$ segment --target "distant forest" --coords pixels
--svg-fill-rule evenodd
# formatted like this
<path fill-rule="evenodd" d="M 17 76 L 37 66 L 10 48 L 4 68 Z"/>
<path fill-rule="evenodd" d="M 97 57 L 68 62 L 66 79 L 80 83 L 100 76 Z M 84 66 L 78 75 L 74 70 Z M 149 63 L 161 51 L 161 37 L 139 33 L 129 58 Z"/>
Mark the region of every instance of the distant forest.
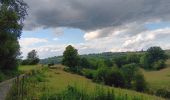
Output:
<path fill-rule="evenodd" d="M 93 59 L 97 58 L 104 59 L 111 59 L 122 56 L 125 56 L 132 53 L 135 54 L 133 53 L 137 54 L 141 54 L 145 52 L 146 51 L 138 51 L 134 52 L 108 52 L 98 53 L 88 54 L 80 55 L 80 57 L 90 58 Z M 61 64 L 62 62 L 62 58 L 64 57 L 60 56 L 53 56 L 55 57 L 44 58 L 46 59 L 41 59 L 39 63 L 42 64 Z M 170 50 L 165 50 L 165 52 L 168 56 L 170 59 Z"/>

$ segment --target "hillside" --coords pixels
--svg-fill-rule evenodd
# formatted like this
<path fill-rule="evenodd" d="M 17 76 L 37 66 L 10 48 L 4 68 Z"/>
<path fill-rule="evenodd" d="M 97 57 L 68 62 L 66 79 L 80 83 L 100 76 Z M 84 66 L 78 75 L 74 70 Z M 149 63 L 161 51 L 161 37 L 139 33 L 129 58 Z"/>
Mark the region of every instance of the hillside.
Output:
<path fill-rule="evenodd" d="M 170 83 L 169 85 L 170 81 L 170 60 L 169 60 L 165 63 L 167 63 L 167 68 L 163 69 L 159 71 L 148 71 L 142 70 L 144 74 L 146 80 L 149 84 L 151 88 L 156 89 L 165 88 L 170 89 Z"/>
<path fill-rule="evenodd" d="M 45 76 L 46 80 L 45 82 L 36 83 L 34 87 L 30 93 L 34 91 L 38 91 L 36 93 L 32 94 L 33 97 L 38 98 L 47 93 L 46 89 L 47 91 L 48 89 L 48 95 L 51 94 L 60 93 L 62 91 L 69 85 L 75 86 L 81 89 L 85 89 L 89 92 L 87 93 L 92 93 L 97 86 L 101 86 L 102 85 L 99 85 L 86 78 L 85 77 L 74 74 L 69 73 L 62 70 L 63 66 L 59 65 L 55 66 L 58 68 L 54 69 L 51 69 L 45 72 Z M 105 86 L 102 86 L 105 89 L 109 89 L 107 88 L 114 89 L 115 95 L 127 95 L 128 100 L 129 99 L 133 97 L 138 97 L 142 99 L 140 100 L 163 100 L 162 98 L 158 98 L 158 97 L 145 94 L 139 93 L 134 91 L 122 89 Z M 45 90 L 42 88 L 46 88 Z"/>
<path fill-rule="evenodd" d="M 108 58 L 111 59 L 117 57 L 118 57 L 129 54 L 130 53 L 135 53 L 140 54 L 145 53 L 141 51 L 137 51 L 135 52 L 107 52 L 99 53 L 89 54 L 79 55 L 82 57 L 91 58 L 95 58 L 108 59 Z M 61 64 L 62 58 L 62 56 L 53 56 L 55 57 L 51 57 L 43 59 L 40 60 L 40 64 L 47 64 L 52 63 L 57 64 Z M 164 50 L 167 55 L 170 56 L 170 50 Z"/>

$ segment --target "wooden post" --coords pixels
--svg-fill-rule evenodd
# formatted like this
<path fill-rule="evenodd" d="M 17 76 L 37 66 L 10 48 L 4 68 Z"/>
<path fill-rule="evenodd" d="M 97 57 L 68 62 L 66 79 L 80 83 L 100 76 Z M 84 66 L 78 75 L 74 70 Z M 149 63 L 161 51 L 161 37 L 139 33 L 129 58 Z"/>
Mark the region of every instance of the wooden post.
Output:
<path fill-rule="evenodd" d="M 19 76 L 18 74 L 16 82 L 17 81 L 16 83 L 17 93 L 17 99 L 19 99 Z"/>
<path fill-rule="evenodd" d="M 24 94 L 24 84 L 25 76 L 24 74 L 22 81 L 22 92 L 21 97 L 22 95 L 22 100 L 23 100 Z"/>

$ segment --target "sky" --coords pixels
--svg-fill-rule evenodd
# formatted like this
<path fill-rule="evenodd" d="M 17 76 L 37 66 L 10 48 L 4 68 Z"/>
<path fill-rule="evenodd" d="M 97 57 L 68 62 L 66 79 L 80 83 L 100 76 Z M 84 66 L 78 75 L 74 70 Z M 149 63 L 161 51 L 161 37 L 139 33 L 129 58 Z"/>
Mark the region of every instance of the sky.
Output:
<path fill-rule="evenodd" d="M 160 46 L 164 49 L 170 49 L 170 0 L 23 0 L 29 5 L 28 11 L 28 15 L 25 20 L 22 35 L 19 41 L 21 48 L 22 56 L 25 58 L 28 52 L 34 49 L 37 51 L 40 58 L 44 58 L 62 55 L 63 51 L 64 51 L 66 46 L 73 45 L 79 52 L 79 54 L 84 54 L 106 52 L 117 52 L 136 51 L 145 50 L 152 46 Z"/>

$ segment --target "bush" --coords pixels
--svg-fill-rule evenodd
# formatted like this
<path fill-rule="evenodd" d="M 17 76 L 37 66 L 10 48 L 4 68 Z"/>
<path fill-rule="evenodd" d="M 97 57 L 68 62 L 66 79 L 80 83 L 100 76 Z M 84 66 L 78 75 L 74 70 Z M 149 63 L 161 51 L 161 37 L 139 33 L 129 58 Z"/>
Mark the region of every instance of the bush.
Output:
<path fill-rule="evenodd" d="M 160 60 L 156 62 L 154 62 L 153 67 L 154 65 L 154 69 L 158 70 L 162 69 L 166 67 L 165 61 L 164 60 Z"/>
<path fill-rule="evenodd" d="M 95 70 L 88 69 L 84 69 L 82 72 L 85 77 L 91 79 L 93 79 L 95 71 Z"/>
<path fill-rule="evenodd" d="M 135 85 L 134 83 L 135 89 L 136 91 L 143 92 L 147 89 L 147 85 L 145 80 L 143 74 L 139 72 L 139 73 L 136 74 L 135 79 Z"/>
<path fill-rule="evenodd" d="M 156 95 L 161 97 L 168 98 L 170 99 L 170 90 L 166 89 L 159 89 L 156 91 Z"/>
<path fill-rule="evenodd" d="M 108 68 L 106 67 L 102 67 L 98 69 L 97 69 L 95 73 L 94 74 L 94 79 L 93 80 L 97 82 L 104 82 L 107 76 L 108 70 Z"/>
<path fill-rule="evenodd" d="M 5 75 L 0 71 L 0 82 L 1 82 L 5 79 Z"/>
<path fill-rule="evenodd" d="M 123 74 L 122 71 L 115 67 L 110 68 L 106 67 L 101 67 L 103 68 L 99 68 L 94 75 L 94 80 L 97 82 L 102 82 L 107 85 L 111 86 L 120 87 L 124 87 L 125 85 L 125 79 Z"/>
<path fill-rule="evenodd" d="M 126 80 L 126 87 L 129 88 L 133 88 L 133 84 L 132 84 L 135 78 L 136 73 L 138 73 L 138 69 L 136 64 L 132 63 L 133 64 L 127 64 L 122 67 L 122 70 L 125 76 Z"/>
<path fill-rule="evenodd" d="M 106 76 L 106 78 L 104 80 L 106 85 L 118 87 L 124 87 L 125 85 L 125 78 L 122 72 L 122 71 L 117 68 L 112 68 L 108 70 Z"/>

